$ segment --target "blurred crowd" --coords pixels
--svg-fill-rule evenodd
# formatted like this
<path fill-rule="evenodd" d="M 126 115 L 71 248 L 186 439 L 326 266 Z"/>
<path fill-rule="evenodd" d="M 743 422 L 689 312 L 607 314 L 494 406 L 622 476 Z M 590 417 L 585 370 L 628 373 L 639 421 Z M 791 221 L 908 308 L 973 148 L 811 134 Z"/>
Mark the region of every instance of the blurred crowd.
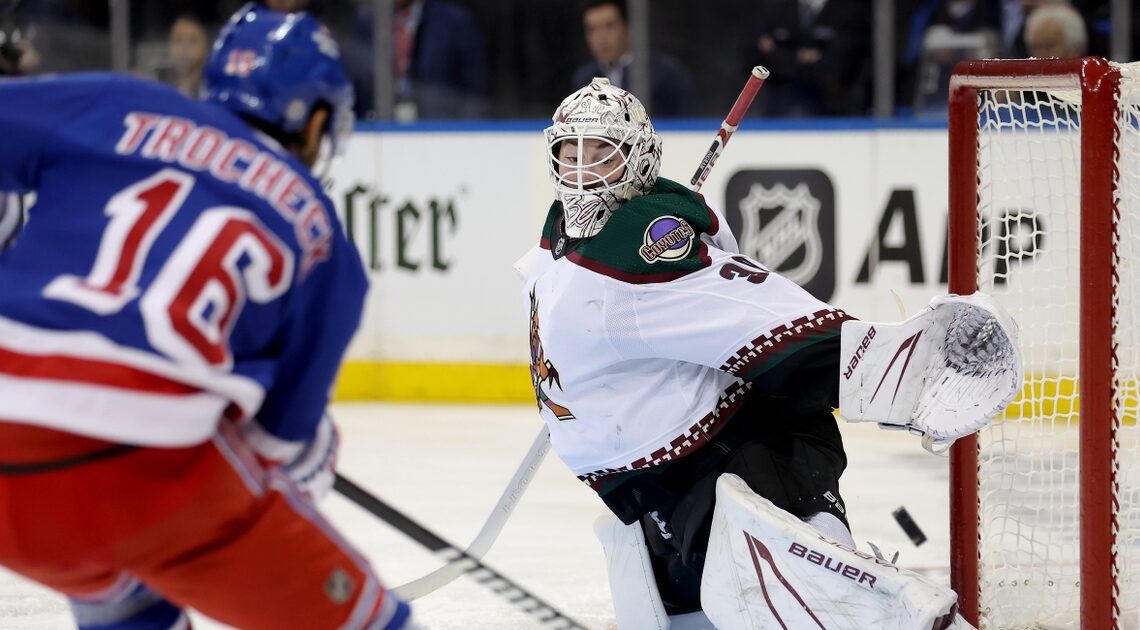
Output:
<path fill-rule="evenodd" d="M 653 118 L 722 116 L 753 65 L 764 65 L 773 72 L 751 112 L 766 117 L 864 116 L 871 114 L 874 77 L 872 37 L 887 36 L 893 43 L 894 112 L 900 116 L 944 112 L 949 72 L 956 61 L 969 58 L 1110 56 L 1110 0 L 894 0 L 893 34 L 873 33 L 873 0 L 706 0 L 702 2 L 648 2 L 648 60 L 635 60 L 630 8 L 623 0 L 384 0 L 261 0 L 273 8 L 286 11 L 305 9 L 324 21 L 338 39 L 358 93 L 358 119 L 392 118 L 398 121 L 545 117 L 565 94 L 587 83 L 591 76 L 607 76 L 617 86 L 650 92 L 641 96 Z M 0 0 L 0 75 L 110 69 L 112 54 L 110 3 L 81 0 Z M 241 0 L 170 0 L 129 3 L 130 71 L 169 83 L 188 95 L 196 94 L 207 50 L 222 20 L 242 4 Z M 386 114 L 373 97 L 377 92 L 391 99 L 393 110 Z M 375 73 L 377 58 L 391 63 L 391 73 Z M 1140 55 L 1134 14 L 1131 51 Z M 377 21 L 376 7 L 390 7 L 392 16 Z M 375 87 L 377 76 L 390 77 L 391 85 Z M 376 40 L 392 49 L 377 56 Z"/>

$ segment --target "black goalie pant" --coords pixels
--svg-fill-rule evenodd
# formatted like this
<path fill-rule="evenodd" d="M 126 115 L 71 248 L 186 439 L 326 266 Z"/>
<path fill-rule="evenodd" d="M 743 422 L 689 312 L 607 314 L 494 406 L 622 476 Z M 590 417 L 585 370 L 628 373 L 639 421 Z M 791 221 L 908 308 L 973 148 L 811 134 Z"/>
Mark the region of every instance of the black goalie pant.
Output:
<path fill-rule="evenodd" d="M 677 494 L 657 510 L 643 516 L 640 522 L 645 533 L 659 590 L 668 613 L 677 614 L 700 609 L 700 585 L 715 501 L 715 483 L 722 473 L 732 473 L 742 478 L 752 490 L 795 516 L 803 518 L 822 512 L 831 513 L 847 524 L 838 481 L 846 465 L 841 437 L 834 417 L 830 411 L 817 411 L 789 417 L 772 414 L 772 407 L 754 399 L 740 411 L 713 441 L 698 452 L 674 463 L 692 474 L 678 475 L 679 470 L 672 470 L 665 476 L 681 485 L 675 487 Z"/>

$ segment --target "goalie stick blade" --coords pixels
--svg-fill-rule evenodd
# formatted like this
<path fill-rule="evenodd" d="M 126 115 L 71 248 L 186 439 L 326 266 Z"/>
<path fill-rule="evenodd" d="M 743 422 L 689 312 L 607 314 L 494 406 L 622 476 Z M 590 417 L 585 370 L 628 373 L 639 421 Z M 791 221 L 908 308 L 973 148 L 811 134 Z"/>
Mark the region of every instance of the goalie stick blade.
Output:
<path fill-rule="evenodd" d="M 587 630 L 584 626 L 511 580 L 453 545 L 338 473 L 333 486 L 338 493 L 397 529 L 420 544 L 441 556 L 445 561 L 464 564 L 463 573 L 469 575 L 482 585 L 524 612 L 529 614 L 544 627 L 574 630 Z"/>

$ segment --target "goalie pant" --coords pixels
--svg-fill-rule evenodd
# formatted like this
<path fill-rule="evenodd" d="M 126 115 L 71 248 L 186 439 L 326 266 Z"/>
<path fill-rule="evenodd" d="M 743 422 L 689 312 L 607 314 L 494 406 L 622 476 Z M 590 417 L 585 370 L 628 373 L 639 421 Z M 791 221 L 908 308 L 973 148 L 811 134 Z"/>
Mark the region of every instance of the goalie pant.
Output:
<path fill-rule="evenodd" d="M 839 479 L 847 463 L 836 421 L 828 409 L 804 411 L 795 401 L 753 394 L 731 421 L 707 445 L 688 456 L 658 467 L 655 471 L 637 474 L 603 498 L 624 523 L 640 522 L 651 553 L 653 568 L 666 610 L 672 615 L 700 609 L 700 588 L 715 500 L 715 482 L 725 471 L 743 477 L 753 490 L 799 518 L 810 518 L 822 513 L 833 517 L 835 528 L 847 536 L 846 508 L 839 491 Z M 655 506 L 639 518 L 627 518 L 634 504 L 624 505 L 630 496 Z"/>
<path fill-rule="evenodd" d="M 234 426 L 224 421 L 214 438 L 198 446 L 164 449 L 126 446 L 35 426 L 0 422 L 0 505 L 19 505 L 19 510 L 0 510 L 0 565 L 68 595 L 79 628 L 186 628 L 185 612 L 172 602 L 188 605 L 214 619 L 239 628 L 403 628 L 409 619 L 409 607 L 381 585 L 367 561 L 342 539 L 279 469 L 265 469 Z"/>

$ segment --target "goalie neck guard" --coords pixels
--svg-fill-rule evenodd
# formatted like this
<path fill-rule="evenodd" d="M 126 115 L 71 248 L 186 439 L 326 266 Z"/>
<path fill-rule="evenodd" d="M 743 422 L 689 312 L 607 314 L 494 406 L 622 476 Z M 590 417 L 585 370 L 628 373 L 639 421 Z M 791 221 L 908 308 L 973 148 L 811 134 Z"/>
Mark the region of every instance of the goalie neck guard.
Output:
<path fill-rule="evenodd" d="M 544 131 L 548 147 L 548 169 L 555 190 L 564 210 L 566 234 L 573 238 L 591 237 L 600 232 L 614 211 L 624 202 L 651 191 L 656 181 L 660 167 L 662 143 L 640 101 L 630 93 L 614 86 L 606 78 L 594 78 L 589 85 L 573 93 L 562 102 L 552 117 L 553 124 Z M 589 141 L 600 141 L 601 151 L 595 156 L 584 153 Z M 573 141 L 576 149 L 560 157 L 560 147 L 564 141 Z M 602 169 L 617 175 L 603 176 L 596 173 Z M 617 167 L 610 166 L 617 159 Z"/>
<path fill-rule="evenodd" d="M 281 13 L 250 3 L 235 13 L 216 40 L 204 70 L 204 99 L 242 115 L 253 117 L 287 134 L 299 133 L 315 107 L 323 103 L 331 109 L 328 135 L 333 155 L 342 150 L 353 127 L 353 88 L 341 60 L 338 47 L 328 30 L 305 12 Z"/>

